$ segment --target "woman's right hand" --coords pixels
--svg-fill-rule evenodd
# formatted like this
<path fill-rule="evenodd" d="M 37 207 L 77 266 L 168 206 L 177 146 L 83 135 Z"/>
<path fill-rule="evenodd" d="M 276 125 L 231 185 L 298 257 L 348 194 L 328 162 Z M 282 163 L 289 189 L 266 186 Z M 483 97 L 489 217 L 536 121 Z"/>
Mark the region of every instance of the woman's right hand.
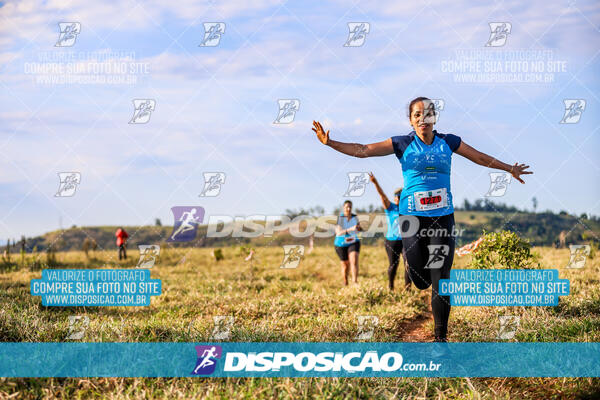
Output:
<path fill-rule="evenodd" d="M 325 132 L 322 126 L 319 122 L 315 121 L 313 121 L 313 127 L 312 129 L 316 134 L 321 143 L 328 145 L 329 143 L 329 130 Z"/>
<path fill-rule="evenodd" d="M 372 172 L 368 172 L 369 178 L 372 183 L 377 184 L 377 180 Z"/>

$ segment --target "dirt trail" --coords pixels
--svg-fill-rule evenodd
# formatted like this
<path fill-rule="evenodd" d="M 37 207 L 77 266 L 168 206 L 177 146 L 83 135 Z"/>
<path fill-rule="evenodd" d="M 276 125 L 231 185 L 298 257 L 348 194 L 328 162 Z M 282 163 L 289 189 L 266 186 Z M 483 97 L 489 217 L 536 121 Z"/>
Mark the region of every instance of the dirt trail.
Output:
<path fill-rule="evenodd" d="M 432 320 L 432 314 L 430 310 L 421 314 L 415 318 L 402 324 L 399 328 L 399 340 L 405 342 L 429 342 L 433 341 L 434 337 L 431 327 L 426 323 Z"/>
<path fill-rule="evenodd" d="M 434 339 L 432 324 L 427 322 L 433 321 L 433 317 L 430 304 L 431 302 L 428 295 L 425 300 L 424 300 L 428 306 L 427 310 L 410 320 L 406 321 L 399 326 L 398 331 L 398 340 L 404 342 L 432 342 Z"/>

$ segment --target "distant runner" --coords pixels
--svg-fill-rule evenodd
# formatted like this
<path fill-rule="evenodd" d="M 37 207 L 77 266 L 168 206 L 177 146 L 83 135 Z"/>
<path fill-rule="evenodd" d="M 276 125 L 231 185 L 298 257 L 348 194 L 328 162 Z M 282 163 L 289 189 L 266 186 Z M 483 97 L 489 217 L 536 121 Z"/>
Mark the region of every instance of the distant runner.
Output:
<path fill-rule="evenodd" d="M 369 173 L 370 180 L 374 185 L 381 198 L 382 202 L 387 218 L 387 230 L 386 234 L 385 249 L 389 260 L 388 273 L 389 289 L 394 291 L 394 282 L 403 248 L 398 218 L 399 216 L 399 201 L 402 188 L 396 189 L 394 193 L 394 203 L 390 202 L 385 193 L 372 173 Z M 408 272 L 408 268 L 404 268 L 404 276 L 405 288 L 410 288 L 411 283 L 410 276 Z"/>
<path fill-rule="evenodd" d="M 338 222 L 336 226 L 336 236 L 334 242 L 336 252 L 341 261 L 341 269 L 344 285 L 348 286 L 348 272 L 351 273 L 353 283 L 357 283 L 359 263 L 360 241 L 357 232 L 362 230 L 356 215 L 352 213 L 352 202 L 347 199 L 344 203 L 342 212 L 338 218 Z"/>
<path fill-rule="evenodd" d="M 127 257 L 126 252 L 126 245 L 127 239 L 129 236 L 125 230 L 121 227 L 116 231 L 115 235 L 117 238 L 116 243 L 119 249 L 118 251 L 119 256 L 119 260 L 128 258 Z"/>

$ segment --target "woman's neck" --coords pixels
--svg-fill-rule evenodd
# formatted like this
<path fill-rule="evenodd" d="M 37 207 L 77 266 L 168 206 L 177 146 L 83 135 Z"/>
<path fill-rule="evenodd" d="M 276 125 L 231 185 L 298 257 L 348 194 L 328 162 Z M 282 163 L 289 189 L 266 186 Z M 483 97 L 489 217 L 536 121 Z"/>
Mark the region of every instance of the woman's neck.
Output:
<path fill-rule="evenodd" d="M 425 133 L 421 134 L 417 132 L 417 135 L 425 144 L 430 145 L 432 144 L 434 139 L 434 135 L 433 132 Z"/>

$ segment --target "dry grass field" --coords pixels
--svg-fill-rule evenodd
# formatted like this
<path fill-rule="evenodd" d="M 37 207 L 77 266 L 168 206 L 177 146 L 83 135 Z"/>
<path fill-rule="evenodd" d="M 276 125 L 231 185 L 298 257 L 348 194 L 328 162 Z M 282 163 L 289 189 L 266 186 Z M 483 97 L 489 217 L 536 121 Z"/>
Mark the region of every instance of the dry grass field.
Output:
<path fill-rule="evenodd" d="M 40 298 L 29 295 L 29 281 L 42 273 L 25 268 L 0 271 L 0 341 L 50 342 L 65 341 L 69 331 L 68 316 L 87 315 L 90 321 L 82 342 L 210 342 L 214 316 L 232 316 L 235 320 L 229 341 L 354 341 L 357 333 L 357 316 L 374 315 L 380 319 L 372 341 L 432 341 L 433 322 L 429 312 L 430 291 L 398 289 L 390 294 L 386 282 L 386 257 L 383 247 L 362 246 L 359 285 L 343 287 L 339 270 L 339 262 L 332 247 L 317 247 L 301 261 L 297 269 L 280 269 L 284 251 L 279 247 L 259 247 L 254 262 L 244 261 L 244 255 L 235 247 L 223 248 L 224 260 L 217 262 L 212 258 L 212 249 L 162 249 L 160 259 L 152 270 L 152 278 L 162 279 L 163 294 L 153 298 L 150 307 L 42 307 Z M 179 398 L 183 399 L 207 397 L 228 399 L 287 398 L 348 398 L 531 399 L 600 398 L 600 380 L 595 378 L 331 378 L 234 378 L 62 378 L 26 379 L 0 378 L 0 398 Z M 454 342 L 497 341 L 498 315 L 519 315 L 521 322 L 514 339 L 520 342 L 600 341 L 600 258 L 588 259 L 584 269 L 564 269 L 569 259 L 568 249 L 533 248 L 543 268 L 559 268 L 561 277 L 571 280 L 571 295 L 561 299 L 558 307 L 454 307 L 450 317 L 449 340 Z M 113 252 L 95 252 L 91 260 L 87 260 L 82 252 L 57 253 L 57 261 L 66 267 L 133 267 L 137 261 L 138 253 L 131 250 L 129 259 L 119 264 Z M 454 268 L 466 268 L 469 264 L 469 256 L 455 259 Z"/>

